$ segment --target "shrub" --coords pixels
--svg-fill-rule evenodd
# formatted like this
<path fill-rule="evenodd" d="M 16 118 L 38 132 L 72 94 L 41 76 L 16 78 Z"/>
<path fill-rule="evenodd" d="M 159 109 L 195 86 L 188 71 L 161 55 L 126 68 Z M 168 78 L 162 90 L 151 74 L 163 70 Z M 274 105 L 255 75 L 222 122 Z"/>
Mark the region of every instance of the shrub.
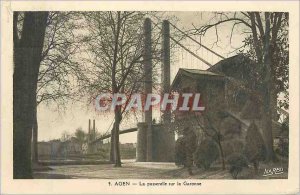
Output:
<path fill-rule="evenodd" d="M 266 150 L 263 139 L 255 123 L 251 123 L 247 131 L 246 137 L 245 150 L 245 154 L 249 162 L 253 163 L 254 165 L 255 171 L 257 174 L 259 163 L 260 161 L 265 160 L 266 154 Z"/>
<path fill-rule="evenodd" d="M 281 131 L 283 132 L 287 132 L 288 134 L 289 130 L 289 117 L 285 118 L 285 119 L 282 124 L 281 127 Z"/>
<path fill-rule="evenodd" d="M 226 137 L 227 138 L 233 138 L 240 137 L 241 133 L 241 126 L 240 122 L 235 119 L 231 117 L 225 117 L 221 122 L 220 126 L 222 131 L 222 135 Z"/>
<path fill-rule="evenodd" d="M 228 163 L 230 167 L 229 171 L 234 179 L 237 179 L 238 174 L 242 171 L 243 168 L 248 167 L 248 164 L 246 158 L 243 154 L 239 153 L 234 153 L 230 155 L 229 155 L 227 159 L 227 163 Z"/>
<path fill-rule="evenodd" d="M 184 165 L 185 163 L 186 157 L 185 150 L 185 146 L 184 139 L 185 138 L 181 137 L 177 139 L 175 145 L 175 163 L 177 166 Z"/>
<path fill-rule="evenodd" d="M 195 162 L 197 167 L 199 168 L 203 167 L 205 170 L 210 168 L 211 164 L 218 159 L 219 155 L 219 150 L 217 144 L 213 141 L 209 139 L 205 139 L 207 140 L 203 140 L 197 148 L 197 149 L 194 156 L 194 162 Z"/>
<path fill-rule="evenodd" d="M 284 157 L 288 157 L 289 155 L 289 140 L 286 138 L 280 138 L 279 137 L 278 142 L 277 146 L 273 149 L 275 149 L 275 152 Z"/>
<path fill-rule="evenodd" d="M 280 137 L 278 139 L 278 143 L 276 148 L 274 148 L 277 153 L 285 157 L 288 157 L 289 155 L 289 123 L 289 117 L 287 117 L 282 124 L 281 128 Z"/>
<path fill-rule="evenodd" d="M 235 139 L 224 140 L 222 143 L 223 151 L 226 158 L 230 156 L 231 154 L 236 153 L 241 153 L 243 152 L 244 142 L 240 139 L 237 138 Z"/>

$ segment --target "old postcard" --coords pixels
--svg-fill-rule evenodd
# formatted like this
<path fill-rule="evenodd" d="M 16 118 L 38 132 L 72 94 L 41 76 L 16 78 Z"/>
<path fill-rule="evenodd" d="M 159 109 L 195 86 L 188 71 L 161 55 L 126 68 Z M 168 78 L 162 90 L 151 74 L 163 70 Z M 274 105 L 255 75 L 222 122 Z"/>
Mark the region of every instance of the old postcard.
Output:
<path fill-rule="evenodd" d="M 299 1 L 241 1 L 207 2 L 193 1 L 2 1 L 1 6 L 1 173 L 0 189 L 3 194 L 198 194 L 222 193 L 227 194 L 295 194 L 299 192 Z"/>

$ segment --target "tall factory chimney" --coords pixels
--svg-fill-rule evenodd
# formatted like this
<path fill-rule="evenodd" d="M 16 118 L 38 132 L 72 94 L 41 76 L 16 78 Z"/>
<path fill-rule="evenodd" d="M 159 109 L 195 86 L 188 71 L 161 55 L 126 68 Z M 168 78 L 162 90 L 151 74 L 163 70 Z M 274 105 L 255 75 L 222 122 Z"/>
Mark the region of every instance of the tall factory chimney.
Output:
<path fill-rule="evenodd" d="M 90 143 L 91 139 L 91 121 L 89 118 L 88 131 L 88 140 Z"/>
<path fill-rule="evenodd" d="M 95 119 L 93 119 L 93 126 L 92 139 L 94 141 L 96 136 L 95 125 Z"/>

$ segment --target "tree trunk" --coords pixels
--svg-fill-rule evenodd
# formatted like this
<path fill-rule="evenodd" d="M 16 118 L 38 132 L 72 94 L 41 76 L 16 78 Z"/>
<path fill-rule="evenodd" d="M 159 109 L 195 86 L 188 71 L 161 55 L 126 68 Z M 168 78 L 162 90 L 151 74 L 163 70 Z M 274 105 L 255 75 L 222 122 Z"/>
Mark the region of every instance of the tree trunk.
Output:
<path fill-rule="evenodd" d="M 32 162 L 37 163 L 38 163 L 38 129 L 37 112 L 37 103 L 35 103 L 33 116 L 33 120 L 32 137 Z"/>
<path fill-rule="evenodd" d="M 31 148 L 34 108 L 36 97 L 36 91 L 41 55 L 43 47 L 48 12 L 25 12 L 22 32 L 20 41 L 15 35 L 14 38 L 14 64 L 13 87 L 13 175 L 15 180 L 19 178 L 23 179 L 32 178 L 31 157 Z M 14 21 L 14 25 L 16 25 L 18 21 Z"/>
<path fill-rule="evenodd" d="M 266 159 L 267 162 L 272 160 L 276 158 L 275 157 L 273 149 L 273 141 L 272 124 L 272 115 L 270 110 L 265 110 L 264 114 L 262 118 L 262 124 L 266 149 L 267 152 Z M 270 102 L 267 100 L 266 99 L 264 105 Z M 265 97 L 265 99 L 269 98 L 267 97 Z"/>
<path fill-rule="evenodd" d="M 253 162 L 255 174 L 258 175 L 259 166 L 259 162 L 257 161 L 255 161 Z"/>
<path fill-rule="evenodd" d="M 274 159 L 273 142 L 272 120 L 273 119 L 272 114 L 273 111 L 272 106 L 272 80 L 273 82 L 272 75 L 271 63 L 270 48 L 270 15 L 266 11 L 265 16 L 266 20 L 266 24 L 264 50 L 264 75 L 263 86 L 264 90 L 263 95 L 263 108 L 264 112 L 262 119 L 262 123 L 264 136 L 266 147 L 267 153 L 266 160 L 269 161 Z"/>
<path fill-rule="evenodd" d="M 273 149 L 273 126 L 272 128 L 273 114 L 274 110 L 272 108 L 272 99 L 270 81 L 264 81 L 266 82 L 265 85 L 264 90 L 265 88 L 263 100 L 264 108 L 264 112 L 262 119 L 262 123 L 264 138 L 267 152 L 266 159 L 267 162 L 272 160 L 275 159 L 275 155 Z"/>
<path fill-rule="evenodd" d="M 121 167 L 121 160 L 120 153 L 119 136 L 119 129 L 122 118 L 121 107 L 117 107 L 115 111 L 115 124 L 114 128 L 115 134 L 115 143 L 114 147 L 115 157 L 115 167 Z"/>
<path fill-rule="evenodd" d="M 111 141 L 110 146 L 111 144 L 110 149 L 110 162 L 113 163 L 115 162 L 115 153 L 114 149 L 115 143 L 115 124 L 114 122 L 113 129 L 111 131 Z"/>
<path fill-rule="evenodd" d="M 113 59 L 112 68 L 112 90 L 113 94 L 115 94 L 119 92 L 119 89 L 117 85 L 117 81 L 116 76 L 117 72 L 116 68 L 117 66 L 117 62 L 119 47 L 119 39 L 121 24 L 121 14 L 119 10 L 117 13 L 117 25 L 115 34 L 114 47 Z M 111 139 L 115 142 L 112 142 L 113 148 L 110 149 L 114 151 L 114 157 L 115 167 L 121 167 L 120 151 L 119 146 L 119 129 L 120 123 L 122 119 L 121 107 L 119 106 L 118 105 L 115 109 L 115 120 L 113 132 L 114 134 L 113 133 L 112 137 L 115 137 Z"/>
<path fill-rule="evenodd" d="M 225 161 L 223 149 L 221 143 L 220 139 L 219 141 L 218 139 L 218 145 L 220 150 L 222 161 L 222 170 L 225 170 Z"/>

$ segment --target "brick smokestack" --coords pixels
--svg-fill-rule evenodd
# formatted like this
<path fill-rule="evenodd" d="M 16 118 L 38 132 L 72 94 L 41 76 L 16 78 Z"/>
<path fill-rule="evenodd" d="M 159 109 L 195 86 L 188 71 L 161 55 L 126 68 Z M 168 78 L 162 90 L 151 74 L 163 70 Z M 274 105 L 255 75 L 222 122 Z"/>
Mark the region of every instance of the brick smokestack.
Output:
<path fill-rule="evenodd" d="M 88 131 L 88 140 L 90 143 L 91 139 L 91 121 L 89 118 Z"/>
<path fill-rule="evenodd" d="M 93 121 L 93 126 L 92 139 L 94 142 L 96 134 L 95 127 L 95 118 Z"/>

